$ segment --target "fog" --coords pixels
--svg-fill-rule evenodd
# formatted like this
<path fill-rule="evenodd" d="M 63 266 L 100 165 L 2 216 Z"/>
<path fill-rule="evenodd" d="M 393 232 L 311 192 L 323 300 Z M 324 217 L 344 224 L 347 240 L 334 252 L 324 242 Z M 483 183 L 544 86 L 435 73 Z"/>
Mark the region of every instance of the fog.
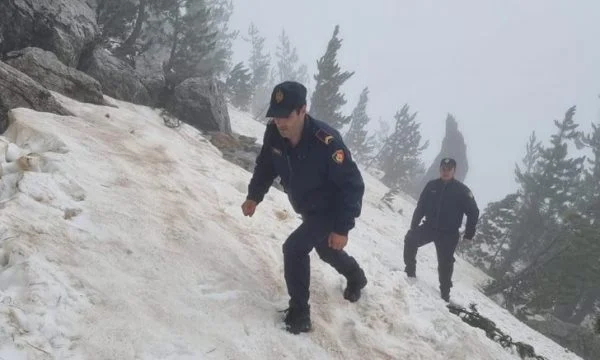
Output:
<path fill-rule="evenodd" d="M 439 151 L 447 112 L 455 115 L 468 147 L 469 173 L 465 181 L 473 190 L 482 209 L 488 201 L 498 200 L 515 189 L 514 167 L 524 154 L 526 140 L 533 130 L 546 144 L 553 129 L 553 120 L 561 118 L 569 106 L 577 105 L 576 121 L 587 131 L 591 122 L 600 122 L 600 2 L 592 0 L 564 1 L 557 0 L 499 1 L 490 0 L 454 1 L 410 0 L 378 0 L 374 1 L 332 0 L 277 1 L 273 0 L 233 0 L 235 8 L 231 26 L 246 34 L 250 21 L 256 24 L 274 56 L 278 36 L 284 28 L 299 53 L 301 61 L 309 66 L 311 81 L 316 69 L 316 61 L 324 52 L 336 24 L 340 24 L 340 33 L 343 43 L 338 59 L 343 70 L 356 71 L 355 75 L 342 87 L 348 101 L 344 111 L 349 114 L 357 102 L 361 90 L 367 85 L 370 90 L 369 113 L 375 124 L 380 117 L 392 124 L 394 114 L 404 103 L 408 103 L 422 125 L 422 135 L 431 142 L 423 157 L 428 166 Z M 234 61 L 247 61 L 249 46 L 241 39 L 236 42 Z M 308 84 L 310 89 L 314 88 L 314 81 Z"/>

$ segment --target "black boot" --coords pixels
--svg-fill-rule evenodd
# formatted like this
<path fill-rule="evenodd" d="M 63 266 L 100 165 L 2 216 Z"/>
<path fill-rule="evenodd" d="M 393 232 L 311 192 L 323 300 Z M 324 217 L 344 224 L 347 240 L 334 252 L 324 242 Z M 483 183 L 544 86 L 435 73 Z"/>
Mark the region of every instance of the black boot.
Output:
<path fill-rule="evenodd" d="M 284 311 L 285 313 L 284 323 L 286 324 L 286 330 L 293 334 L 298 334 L 302 332 L 308 332 L 312 329 L 312 325 L 310 317 L 310 308 L 302 308 L 294 307 L 290 306 L 287 310 Z"/>
<path fill-rule="evenodd" d="M 405 268 L 405 272 L 409 278 L 416 278 L 416 267 L 412 266 L 406 266 Z"/>
<path fill-rule="evenodd" d="M 450 295 L 450 290 L 448 289 L 440 289 L 441 298 L 447 303 L 449 303 Z"/>
<path fill-rule="evenodd" d="M 361 296 L 361 291 L 367 284 L 367 279 L 365 275 L 363 270 L 359 268 L 357 271 L 347 278 L 347 286 L 345 290 L 343 295 L 345 299 L 351 302 L 355 302 L 359 300 Z"/>

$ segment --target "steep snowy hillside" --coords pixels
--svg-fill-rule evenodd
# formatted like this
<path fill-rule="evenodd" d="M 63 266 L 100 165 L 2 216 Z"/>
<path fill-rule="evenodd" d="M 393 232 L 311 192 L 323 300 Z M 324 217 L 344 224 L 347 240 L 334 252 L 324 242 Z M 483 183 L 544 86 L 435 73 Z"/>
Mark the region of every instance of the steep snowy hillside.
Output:
<path fill-rule="evenodd" d="M 435 252 L 431 246 L 420 250 L 417 283 L 409 284 L 402 273 L 402 239 L 414 204 L 403 200 L 404 217 L 380 205 L 379 199 L 387 189 L 368 175 L 364 213 L 350 237 L 348 250 L 366 270 L 370 282 L 360 302 L 351 305 L 341 297 L 345 281 L 312 253 L 311 303 L 314 332 L 295 336 L 283 331 L 277 310 L 287 307 L 287 294 L 284 286 L 281 244 L 300 221 L 292 212 L 285 195 L 273 188 L 253 218 L 243 218 L 240 209 L 251 174 L 221 158 L 219 151 L 190 126 L 170 130 L 155 110 L 109 99 L 116 107 L 82 104 L 56 94 L 59 101 L 77 116 L 64 117 L 17 108 L 10 113 L 13 121 L 4 137 L 39 159 L 37 171 L 3 177 L 0 222 L 1 247 L 0 256 L 0 359 L 475 359 L 519 359 L 449 312 L 438 295 Z M 476 290 L 482 274 L 459 260 L 452 295 L 461 302 L 477 301 L 480 311 L 515 339 L 532 344 L 538 353 L 552 359 L 578 359 L 554 343 L 523 325 Z M 240 113 L 234 113 L 233 129 L 246 129 L 251 137 L 264 126 Z"/>

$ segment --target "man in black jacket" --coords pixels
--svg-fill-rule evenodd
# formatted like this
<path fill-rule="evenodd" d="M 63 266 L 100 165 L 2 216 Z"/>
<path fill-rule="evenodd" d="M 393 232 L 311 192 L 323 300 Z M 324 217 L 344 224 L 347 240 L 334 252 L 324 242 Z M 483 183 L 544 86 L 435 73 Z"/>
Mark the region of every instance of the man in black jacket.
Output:
<path fill-rule="evenodd" d="M 283 246 L 285 280 L 290 298 L 289 305 L 285 319 L 287 330 L 293 333 L 308 332 L 311 328 L 309 298 L 310 268 L 309 254 L 314 247 L 321 259 L 328 263 L 347 279 L 347 286 L 342 296 L 350 302 L 356 302 L 361 296 L 361 289 L 367 285 L 367 279 L 355 259 L 342 250 L 348 242 L 348 232 L 355 226 L 355 219 L 361 212 L 364 183 L 360 172 L 338 132 L 323 122 L 309 116 L 306 112 L 306 88 L 300 83 L 288 81 L 276 86 L 273 91 L 267 117 L 273 118 L 266 128 L 261 151 L 256 161 L 256 166 L 248 188 L 247 200 L 241 205 L 244 216 L 252 216 L 278 174 L 284 189 L 295 211 L 302 215 L 302 224 L 288 237 Z"/>
<path fill-rule="evenodd" d="M 449 303 L 450 289 L 452 285 L 452 276 L 455 259 L 453 255 L 459 240 L 459 229 L 466 213 L 467 219 L 464 235 L 464 239 L 469 240 L 474 236 L 479 215 L 479 210 L 473 195 L 467 186 L 454 178 L 456 166 L 456 160 L 449 158 L 443 158 L 440 165 L 440 178 L 428 182 L 420 196 L 412 220 L 410 229 L 405 236 L 404 247 L 404 253 L 405 271 L 409 277 L 416 277 L 416 256 L 418 248 L 431 242 L 435 244 L 437 253 L 440 290 L 442 299 Z M 424 224 L 419 225 L 424 216 Z"/>

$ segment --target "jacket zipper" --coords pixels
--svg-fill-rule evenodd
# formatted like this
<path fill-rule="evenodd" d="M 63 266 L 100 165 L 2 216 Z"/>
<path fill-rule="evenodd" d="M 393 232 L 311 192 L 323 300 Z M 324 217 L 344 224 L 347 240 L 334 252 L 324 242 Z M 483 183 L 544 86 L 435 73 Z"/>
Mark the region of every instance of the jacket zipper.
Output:
<path fill-rule="evenodd" d="M 440 229 L 439 223 L 441 208 L 442 203 L 445 190 L 449 183 L 444 183 L 440 196 L 440 199 L 438 203 L 437 213 L 436 222 L 436 229 Z"/>

